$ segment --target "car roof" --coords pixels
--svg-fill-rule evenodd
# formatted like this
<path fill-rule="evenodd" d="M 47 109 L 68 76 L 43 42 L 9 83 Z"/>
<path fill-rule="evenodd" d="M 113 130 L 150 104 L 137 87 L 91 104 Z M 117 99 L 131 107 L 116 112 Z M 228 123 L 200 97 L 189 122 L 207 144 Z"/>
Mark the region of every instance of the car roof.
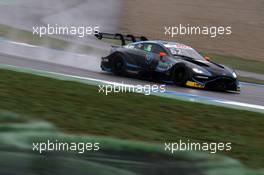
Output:
<path fill-rule="evenodd" d="M 147 43 L 161 44 L 164 45 L 162 44 L 168 43 L 168 42 L 160 40 L 149 40 L 147 41 L 142 41 L 134 42 L 133 44 Z"/>
<path fill-rule="evenodd" d="M 169 41 L 157 40 L 150 40 L 148 41 L 142 41 L 132 43 L 134 44 L 138 44 L 142 43 L 140 44 L 147 43 L 158 44 L 163 46 L 165 47 L 169 45 L 174 46 L 179 46 L 187 48 L 193 48 L 191 47 L 181 43 L 173 42 Z"/>

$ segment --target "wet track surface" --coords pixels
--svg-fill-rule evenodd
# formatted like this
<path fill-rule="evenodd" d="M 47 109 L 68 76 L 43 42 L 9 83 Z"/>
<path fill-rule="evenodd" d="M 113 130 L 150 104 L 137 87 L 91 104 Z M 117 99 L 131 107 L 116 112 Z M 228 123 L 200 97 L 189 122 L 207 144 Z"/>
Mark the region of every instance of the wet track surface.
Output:
<path fill-rule="evenodd" d="M 49 24 L 54 24 L 65 25 L 70 24 L 74 26 L 92 25 L 96 26 L 97 25 L 106 31 L 111 32 L 117 31 L 119 27 L 119 17 L 122 4 L 120 0 L 111 0 L 106 3 L 102 1 L 88 0 L 76 0 L 78 1 L 62 0 L 55 1 L 49 0 L 45 1 L 25 0 L 21 0 L 7 6 L 0 6 L 0 14 L 2 17 L 0 23 L 6 25 L 17 28 L 27 30 L 32 32 L 32 27 Z M 98 79 L 137 85 L 152 84 L 151 82 L 130 78 L 114 76 L 111 74 L 100 71 L 100 57 L 103 55 L 85 55 L 79 56 L 69 52 L 63 52 L 50 49 L 49 51 L 38 47 L 30 47 L 2 42 L 0 45 L 0 64 L 5 64 L 47 71 Z M 241 94 L 231 93 L 215 92 L 167 85 L 167 90 L 214 98 L 259 105 L 264 105 L 264 87 L 248 84 L 243 84 L 241 88 Z M 93 47 L 108 50 L 110 45 L 93 39 L 92 36 L 84 38 L 57 36 L 51 36 L 57 38 L 64 39 L 71 42 L 84 43 Z M 103 9 L 99 11 L 95 9 Z"/>
<path fill-rule="evenodd" d="M 65 74 L 98 79 L 128 84 L 138 85 L 153 84 L 152 82 L 140 80 L 132 78 L 120 77 L 115 76 L 109 73 L 102 72 L 98 66 L 98 70 L 94 70 L 94 65 L 91 65 L 92 69 L 91 70 L 85 69 L 76 68 L 68 66 L 51 63 L 27 59 L 22 57 L 11 56 L 4 54 L 0 54 L 0 64 L 4 64 L 40 70 Z M 219 99 L 230 100 L 240 102 L 253 104 L 260 105 L 264 105 L 264 87 L 252 84 L 242 84 L 241 91 L 239 94 L 235 93 L 217 92 L 188 88 L 172 86 L 173 85 L 167 85 L 167 90 L 191 94 L 196 95 L 209 97 Z M 86 65 L 89 67 L 89 64 Z"/>

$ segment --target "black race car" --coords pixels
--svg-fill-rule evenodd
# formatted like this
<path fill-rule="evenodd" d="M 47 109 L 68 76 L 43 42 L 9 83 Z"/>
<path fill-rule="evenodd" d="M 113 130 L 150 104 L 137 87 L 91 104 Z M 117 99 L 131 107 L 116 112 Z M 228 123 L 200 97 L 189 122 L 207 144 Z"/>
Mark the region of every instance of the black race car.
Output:
<path fill-rule="evenodd" d="M 218 64 L 201 55 L 197 51 L 190 47 L 180 43 L 164 41 L 148 41 L 146 37 L 135 37 L 132 35 L 125 36 L 120 34 L 97 33 L 95 36 L 99 39 L 105 38 L 116 39 L 120 39 L 122 43 L 122 46 L 113 46 L 109 55 L 105 57 L 102 57 L 101 66 L 102 70 L 114 73 L 116 75 L 123 75 L 134 74 L 138 76 L 150 76 L 159 77 L 160 80 L 164 82 L 170 82 L 182 86 L 188 86 L 200 88 L 229 91 L 240 91 L 239 81 L 237 79 L 237 75 L 234 70 L 224 65 Z M 126 45 L 126 41 L 130 41 L 130 43 Z"/>

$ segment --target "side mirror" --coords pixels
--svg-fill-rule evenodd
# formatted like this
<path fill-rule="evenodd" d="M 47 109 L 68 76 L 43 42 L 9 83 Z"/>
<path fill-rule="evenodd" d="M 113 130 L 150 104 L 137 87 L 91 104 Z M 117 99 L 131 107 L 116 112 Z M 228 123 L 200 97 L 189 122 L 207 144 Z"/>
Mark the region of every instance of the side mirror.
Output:
<path fill-rule="evenodd" d="M 167 55 L 165 52 L 160 52 L 159 54 L 161 58 Z"/>
<path fill-rule="evenodd" d="M 210 61 L 210 57 L 208 56 L 204 56 L 205 60 Z"/>

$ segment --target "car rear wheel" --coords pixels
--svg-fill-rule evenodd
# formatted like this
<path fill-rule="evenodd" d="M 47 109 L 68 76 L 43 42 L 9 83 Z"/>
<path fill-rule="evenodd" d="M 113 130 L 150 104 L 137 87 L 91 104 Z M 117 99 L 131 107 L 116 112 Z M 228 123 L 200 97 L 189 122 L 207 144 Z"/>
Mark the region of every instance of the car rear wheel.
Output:
<path fill-rule="evenodd" d="M 116 56 L 118 57 L 114 57 L 112 63 L 112 72 L 116 75 L 120 76 L 125 74 L 126 70 L 126 65 L 124 59 L 120 56 Z"/>

